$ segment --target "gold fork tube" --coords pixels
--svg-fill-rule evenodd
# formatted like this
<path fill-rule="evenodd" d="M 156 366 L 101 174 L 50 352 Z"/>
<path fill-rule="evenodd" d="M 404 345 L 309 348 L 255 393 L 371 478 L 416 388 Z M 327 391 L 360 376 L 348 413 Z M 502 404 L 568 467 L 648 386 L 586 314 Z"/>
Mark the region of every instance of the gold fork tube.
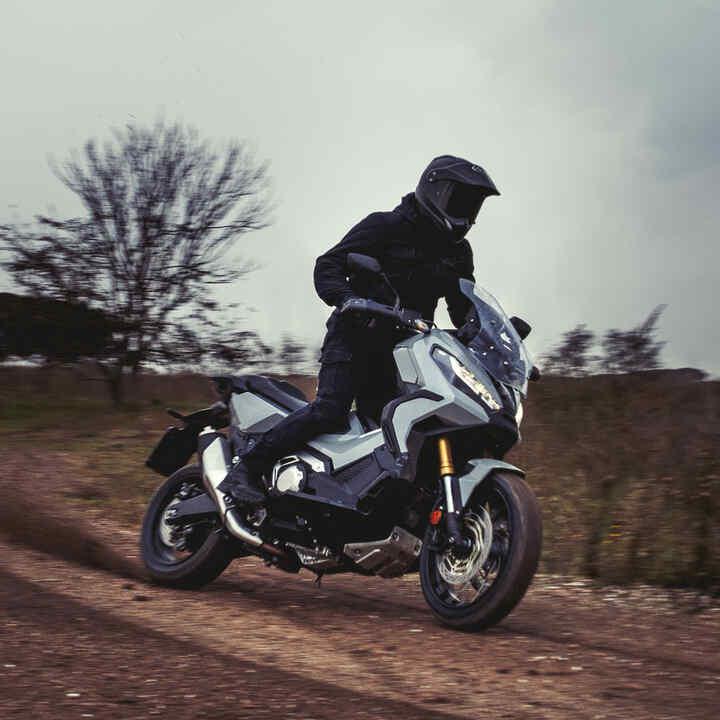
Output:
<path fill-rule="evenodd" d="M 438 448 L 440 463 L 440 475 L 443 476 L 455 474 L 450 443 L 448 438 L 444 436 L 440 436 L 438 439 Z"/>

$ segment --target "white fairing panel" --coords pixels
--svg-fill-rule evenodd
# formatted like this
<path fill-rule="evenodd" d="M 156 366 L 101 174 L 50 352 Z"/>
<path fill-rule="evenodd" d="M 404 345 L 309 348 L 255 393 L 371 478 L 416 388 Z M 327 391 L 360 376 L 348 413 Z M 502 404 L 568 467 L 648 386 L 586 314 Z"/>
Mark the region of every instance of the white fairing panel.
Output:
<path fill-rule="evenodd" d="M 365 432 L 355 413 L 351 412 L 349 417 L 350 429 L 344 433 L 319 435 L 308 443 L 310 447 L 320 452 L 332 461 L 334 472 L 369 455 L 384 443 L 384 438 L 380 429 L 376 429 L 369 432 Z"/>
<path fill-rule="evenodd" d="M 476 366 L 476 361 L 469 357 L 467 349 L 452 336 L 444 331 L 435 329 L 429 334 L 414 336 L 402 342 L 396 347 L 394 354 L 400 368 L 404 367 L 409 378 L 416 371 L 420 385 L 436 394 L 439 399 L 421 398 L 410 398 L 396 407 L 392 416 L 392 425 L 396 437 L 398 452 L 403 453 L 408 452 L 407 441 L 413 426 L 424 419 L 433 415 L 453 426 L 468 426 L 486 424 L 489 418 L 482 405 L 454 386 L 444 375 L 431 355 L 433 348 L 438 347 L 445 350 L 479 373 L 483 371 Z"/>
<path fill-rule="evenodd" d="M 348 419 L 351 427 L 345 433 L 319 435 L 307 444 L 324 455 L 331 461 L 334 472 L 370 454 L 385 442 L 380 428 L 366 433 L 355 413 L 351 412 Z M 249 432 L 264 432 L 290 414 L 261 397 L 249 392 L 244 393 L 233 395 L 231 402 L 233 424 L 241 430 Z M 298 447 L 296 452 L 300 452 L 302 448 Z"/>
<path fill-rule="evenodd" d="M 233 424 L 243 431 L 252 431 L 257 428 L 264 431 L 290 413 L 272 404 L 263 398 L 248 392 L 244 393 L 233 395 L 231 403 Z M 269 422 L 274 419 L 275 423 Z"/>

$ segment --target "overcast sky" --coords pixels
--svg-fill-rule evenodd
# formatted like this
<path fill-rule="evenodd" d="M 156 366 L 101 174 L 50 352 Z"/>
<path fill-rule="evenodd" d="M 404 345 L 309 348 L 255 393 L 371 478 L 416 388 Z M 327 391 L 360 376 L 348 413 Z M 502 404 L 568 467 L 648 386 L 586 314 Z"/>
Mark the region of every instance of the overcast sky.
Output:
<path fill-rule="evenodd" d="M 696 366 L 720 375 L 719 275 L 720 160 L 720 2 L 648 0 L 597 3 L 556 1 L 348 2 L 209 0 L 194 2 L 68 0 L 61 3 L 3 0 L 0 10 L 0 75 L 2 126 L 0 134 L 0 221 L 27 219 L 50 208 L 61 217 L 79 212 L 76 200 L 49 171 L 48 156 L 61 160 L 73 149 L 128 122 L 153 123 L 158 117 L 190 123 L 211 140 L 246 139 L 270 163 L 277 209 L 272 227 L 242 238 L 242 252 L 263 266 L 220 296 L 246 304 L 241 322 L 276 340 L 285 330 L 319 344 L 329 310 L 316 296 L 312 284 L 313 261 L 368 212 L 393 208 L 432 157 L 450 152 L 485 166 L 503 195 L 488 200 L 468 237 L 474 250 L 477 281 L 495 294 L 509 314 L 524 316 L 535 328 L 528 344 L 537 355 L 557 341 L 562 332 L 583 321 L 596 331 L 635 326 L 659 303 L 669 304 L 659 323 L 667 366 Z"/>

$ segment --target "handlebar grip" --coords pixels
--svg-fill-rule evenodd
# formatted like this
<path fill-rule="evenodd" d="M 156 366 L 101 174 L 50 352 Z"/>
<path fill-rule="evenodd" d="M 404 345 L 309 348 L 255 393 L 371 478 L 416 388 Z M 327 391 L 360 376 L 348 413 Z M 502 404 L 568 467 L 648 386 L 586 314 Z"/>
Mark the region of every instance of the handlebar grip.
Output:
<path fill-rule="evenodd" d="M 366 298 L 350 298 L 342 305 L 340 313 L 353 312 L 365 312 L 376 315 L 380 315 L 398 320 L 400 319 L 399 314 L 391 307 Z"/>
<path fill-rule="evenodd" d="M 402 321 L 402 315 L 392 307 L 382 304 L 372 300 L 367 300 L 367 311 L 375 315 L 378 315 L 390 318 L 397 321 Z"/>
<path fill-rule="evenodd" d="M 376 316 L 386 317 L 408 328 L 425 332 L 429 331 L 429 326 L 420 319 L 419 314 L 413 311 L 395 308 L 375 301 L 370 299 L 360 298 L 350 298 L 343 305 L 340 311 L 341 313 L 352 312 L 364 312 Z"/>

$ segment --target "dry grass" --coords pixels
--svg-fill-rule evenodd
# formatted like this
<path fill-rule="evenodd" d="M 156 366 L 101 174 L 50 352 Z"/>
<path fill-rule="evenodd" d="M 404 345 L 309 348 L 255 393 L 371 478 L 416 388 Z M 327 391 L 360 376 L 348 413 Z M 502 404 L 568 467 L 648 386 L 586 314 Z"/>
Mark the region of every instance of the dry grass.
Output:
<path fill-rule="evenodd" d="M 524 442 L 507 458 L 528 470 L 528 479 L 540 498 L 544 516 L 545 537 L 543 571 L 564 574 L 580 573 L 609 583 L 647 582 L 719 590 L 720 580 L 720 502 L 720 383 L 687 382 L 670 375 L 653 378 L 619 376 L 582 379 L 548 379 L 532 387 L 523 428 Z M 139 526 L 146 503 L 162 478 L 144 467 L 144 459 L 171 420 L 164 412 L 168 406 L 186 412 L 209 404 L 216 399 L 206 378 L 195 375 L 144 375 L 129 387 L 127 407 L 113 411 L 102 383 L 86 380 L 90 372 L 79 370 L 44 370 L 0 367 L 0 440 L 10 452 L 33 450 L 63 460 L 54 482 L 58 496 L 77 510 L 99 511 L 132 526 Z M 312 397 L 314 378 L 291 378 Z"/>
<path fill-rule="evenodd" d="M 675 382 L 672 375 L 662 376 L 609 376 L 580 379 L 553 378 L 534 387 L 522 433 L 528 439 L 513 452 L 511 459 L 528 469 L 530 481 L 539 495 L 544 515 L 546 544 L 543 557 L 546 571 L 577 573 L 615 583 L 638 581 L 719 589 L 720 583 L 720 557 L 714 550 L 720 541 L 720 382 Z"/>
<path fill-rule="evenodd" d="M 103 383 L 87 379 L 94 376 L 91 370 L 58 368 L 47 370 L 2 366 L 0 374 L 0 441 L 6 449 L 33 448 L 59 457 L 74 469 L 69 477 L 66 466 L 56 481 L 59 495 L 75 508 L 102 508 L 115 519 L 131 525 L 139 525 L 148 501 L 163 478 L 144 466 L 144 461 L 167 427 L 175 422 L 165 411 L 171 407 L 182 412 L 191 412 L 218 400 L 208 379 L 198 375 L 144 375 L 129 381 L 126 404 L 121 410 L 113 409 Z M 314 393 L 314 378 L 292 378 L 309 396 Z"/>

